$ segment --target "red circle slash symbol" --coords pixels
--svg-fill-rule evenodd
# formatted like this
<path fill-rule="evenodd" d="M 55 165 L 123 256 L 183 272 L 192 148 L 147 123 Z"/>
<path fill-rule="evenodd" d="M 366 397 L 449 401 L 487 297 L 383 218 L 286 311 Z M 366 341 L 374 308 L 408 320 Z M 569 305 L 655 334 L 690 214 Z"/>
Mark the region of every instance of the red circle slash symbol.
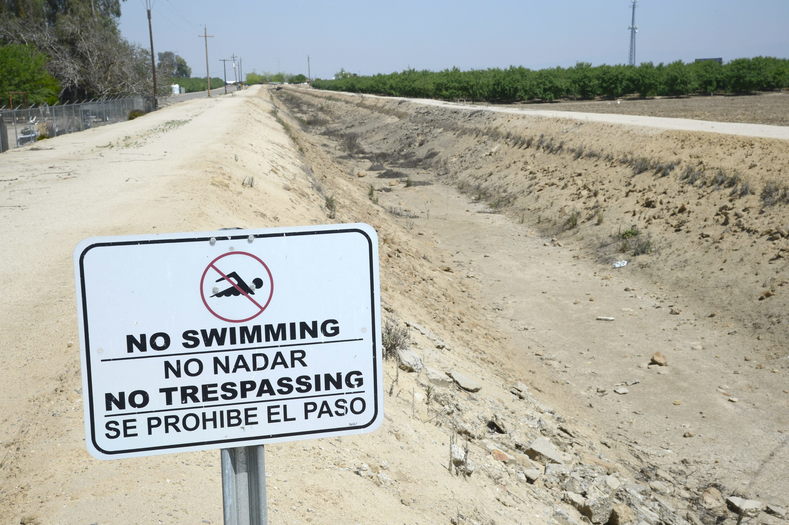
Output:
<path fill-rule="evenodd" d="M 207 265 L 201 277 L 200 290 L 202 300 L 206 308 L 215 316 L 224 321 L 234 323 L 246 322 L 260 315 L 268 306 L 272 298 L 274 285 L 271 272 L 266 264 L 258 257 L 247 252 L 233 251 L 217 257 Z"/>

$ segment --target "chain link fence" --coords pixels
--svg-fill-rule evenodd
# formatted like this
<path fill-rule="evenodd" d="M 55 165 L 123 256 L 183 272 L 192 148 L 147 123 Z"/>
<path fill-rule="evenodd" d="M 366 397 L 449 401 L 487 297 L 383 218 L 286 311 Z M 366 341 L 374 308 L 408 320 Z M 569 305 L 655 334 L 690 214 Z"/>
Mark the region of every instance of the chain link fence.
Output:
<path fill-rule="evenodd" d="M 45 105 L 26 108 L 8 109 L 0 106 L 0 152 L 25 145 L 43 138 L 48 138 L 126 120 L 132 111 L 148 112 L 154 109 L 152 100 L 141 96 L 128 97 L 51 106 Z"/>

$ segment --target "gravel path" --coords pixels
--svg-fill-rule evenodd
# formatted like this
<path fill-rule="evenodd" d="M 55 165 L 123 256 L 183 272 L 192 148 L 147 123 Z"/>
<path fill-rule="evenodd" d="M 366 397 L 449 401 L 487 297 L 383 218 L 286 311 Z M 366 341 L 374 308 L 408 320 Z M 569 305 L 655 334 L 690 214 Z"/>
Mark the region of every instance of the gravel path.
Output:
<path fill-rule="evenodd" d="M 742 136 L 785 140 L 789 140 L 789 126 L 780 126 L 756 124 L 706 121 L 689 119 L 598 113 L 589 113 L 549 110 L 525 109 L 506 107 L 472 105 L 427 99 L 402 99 L 424 105 L 471 111 L 489 111 L 498 113 L 535 116 L 539 117 L 569 119 L 591 122 L 597 122 L 646 127 L 657 129 L 715 133 Z"/>

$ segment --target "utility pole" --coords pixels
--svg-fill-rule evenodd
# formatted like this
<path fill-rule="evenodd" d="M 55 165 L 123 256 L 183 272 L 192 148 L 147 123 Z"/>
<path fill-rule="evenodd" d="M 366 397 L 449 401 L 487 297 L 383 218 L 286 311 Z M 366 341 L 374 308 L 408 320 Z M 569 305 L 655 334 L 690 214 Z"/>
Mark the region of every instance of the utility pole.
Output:
<path fill-rule="evenodd" d="M 226 62 L 230 60 L 228 59 L 218 59 L 223 62 L 223 68 L 224 88 L 224 94 L 227 94 L 227 90 L 226 69 Z"/>
<path fill-rule="evenodd" d="M 635 24 L 635 15 L 637 0 L 632 0 L 632 5 L 631 24 L 629 28 L 631 34 L 630 37 L 629 64 L 629 65 L 634 66 L 636 65 L 636 39 L 637 27 Z"/>
<path fill-rule="evenodd" d="M 209 98 L 211 95 L 211 81 L 209 69 L 208 48 L 207 39 L 213 37 L 213 35 L 207 35 L 207 26 L 204 26 L 204 35 L 198 35 L 199 38 L 203 38 L 205 42 L 205 54 L 206 68 L 207 90 L 207 94 Z"/>
<path fill-rule="evenodd" d="M 240 83 L 243 84 L 244 84 L 243 70 L 242 67 L 242 60 L 240 56 L 239 59 L 239 73 Z"/>
<path fill-rule="evenodd" d="M 237 56 L 234 54 L 230 56 L 233 63 L 234 75 L 234 77 L 235 83 L 238 84 L 238 71 L 236 61 Z"/>
<path fill-rule="evenodd" d="M 311 82 L 310 60 L 310 57 L 311 56 L 307 55 L 307 62 L 308 72 L 307 79 L 308 83 Z"/>
<path fill-rule="evenodd" d="M 151 0 L 146 0 L 147 16 L 148 22 L 150 46 L 153 87 L 153 109 L 157 109 L 157 83 L 154 48 L 152 32 L 151 7 Z"/>

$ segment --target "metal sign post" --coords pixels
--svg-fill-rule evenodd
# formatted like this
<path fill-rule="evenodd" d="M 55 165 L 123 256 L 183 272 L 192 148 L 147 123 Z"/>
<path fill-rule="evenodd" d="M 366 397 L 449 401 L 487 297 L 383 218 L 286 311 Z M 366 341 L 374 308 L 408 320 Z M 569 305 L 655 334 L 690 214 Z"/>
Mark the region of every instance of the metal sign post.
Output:
<path fill-rule="evenodd" d="M 225 525 L 267 525 L 267 508 L 264 445 L 255 446 L 221 449 L 222 488 Z"/>

